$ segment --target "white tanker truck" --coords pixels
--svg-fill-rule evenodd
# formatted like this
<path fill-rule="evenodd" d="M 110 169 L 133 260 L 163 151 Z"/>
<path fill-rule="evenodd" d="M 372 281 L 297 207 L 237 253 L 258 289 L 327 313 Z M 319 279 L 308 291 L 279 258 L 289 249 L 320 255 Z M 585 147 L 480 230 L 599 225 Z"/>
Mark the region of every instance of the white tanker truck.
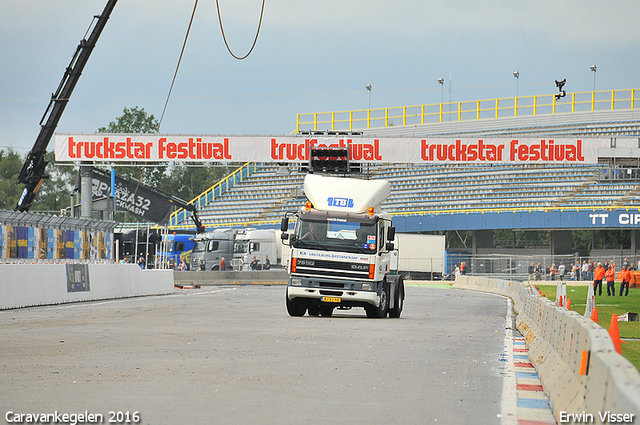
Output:
<path fill-rule="evenodd" d="M 390 195 L 390 184 L 386 181 L 331 177 L 309 174 L 304 181 L 304 192 L 308 199 L 306 205 L 295 213 L 285 215 L 281 224 L 283 243 L 290 246 L 289 278 L 286 293 L 286 309 L 291 316 L 302 316 L 307 312 L 311 315 L 331 316 L 335 308 L 347 309 L 363 306 L 368 317 L 382 318 L 388 316 L 398 318 L 402 311 L 405 294 L 403 280 L 397 273 L 397 258 L 394 245 L 395 229 L 392 225 L 391 215 L 380 210 L 381 203 Z M 287 234 L 290 215 L 296 218 L 295 231 L 291 234 Z"/>

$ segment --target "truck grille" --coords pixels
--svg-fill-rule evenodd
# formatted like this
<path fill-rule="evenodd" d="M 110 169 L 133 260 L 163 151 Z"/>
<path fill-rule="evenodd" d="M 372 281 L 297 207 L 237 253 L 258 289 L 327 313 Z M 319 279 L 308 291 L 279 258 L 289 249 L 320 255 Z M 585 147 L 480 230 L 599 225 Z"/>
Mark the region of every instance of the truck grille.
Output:
<path fill-rule="evenodd" d="M 296 262 L 296 269 L 295 273 L 300 274 L 311 275 L 321 277 L 333 277 L 359 279 L 369 279 L 369 264 L 341 262 L 323 260 L 305 259 L 298 258 Z"/>

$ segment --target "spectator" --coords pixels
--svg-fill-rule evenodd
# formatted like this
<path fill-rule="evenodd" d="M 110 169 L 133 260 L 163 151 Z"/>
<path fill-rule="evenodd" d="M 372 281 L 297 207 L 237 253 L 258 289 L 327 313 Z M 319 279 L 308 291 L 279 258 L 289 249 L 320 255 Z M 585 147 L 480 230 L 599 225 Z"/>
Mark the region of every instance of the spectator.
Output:
<path fill-rule="evenodd" d="M 531 281 L 535 279 L 535 266 L 533 261 L 529 267 L 528 266 L 529 281 Z M 457 264 L 456 267 L 457 269 Z"/>
<path fill-rule="evenodd" d="M 581 280 L 588 280 L 588 265 L 585 259 L 583 262 L 581 269 Z"/>
<path fill-rule="evenodd" d="M 566 269 L 564 264 L 562 262 L 558 268 L 558 274 L 560 278 L 560 280 L 564 280 L 565 270 Z"/>
<path fill-rule="evenodd" d="M 467 273 L 467 271 L 466 262 L 462 261 L 460 267 L 460 271 L 461 275 L 466 275 Z"/>
<path fill-rule="evenodd" d="M 138 261 L 139 268 L 140 267 L 143 271 L 145 268 L 145 261 L 143 257 L 141 256 Z"/>
<path fill-rule="evenodd" d="M 610 296 L 615 296 L 615 273 L 614 268 L 611 264 L 605 273 L 605 277 L 607 282 L 607 295 Z"/>
<path fill-rule="evenodd" d="M 592 260 L 590 259 L 589 258 L 588 265 L 588 273 L 587 280 L 593 280 L 595 266 Z"/>
<path fill-rule="evenodd" d="M 182 255 L 180 257 L 180 262 L 178 266 L 178 271 L 186 271 L 187 269 L 187 267 L 184 259 Z"/>
<path fill-rule="evenodd" d="M 573 271 L 575 275 L 575 280 L 578 281 L 582 279 L 580 279 L 581 275 L 581 268 L 579 262 L 575 262 L 577 263 L 573 266 Z"/>
<path fill-rule="evenodd" d="M 460 269 L 458 265 L 459 264 L 454 264 L 454 276 L 456 277 L 461 275 Z"/>
<path fill-rule="evenodd" d="M 270 270 L 270 259 L 269 261 L 268 256 L 265 255 L 265 261 L 263 266 L 263 270 Z"/>
<path fill-rule="evenodd" d="M 175 260 L 173 256 L 169 258 L 168 264 L 168 268 L 172 270 L 175 270 Z"/>
<path fill-rule="evenodd" d="M 541 275 L 542 271 L 541 264 L 542 263 L 538 262 L 535 269 L 535 280 L 538 281 L 541 279 Z"/>
<path fill-rule="evenodd" d="M 253 270 L 258 270 L 259 263 L 255 256 L 253 256 L 253 259 L 251 263 L 250 264 L 250 269 Z"/>
<path fill-rule="evenodd" d="M 221 271 L 225 270 L 225 258 L 223 257 L 221 257 L 220 262 L 219 270 Z"/>
<path fill-rule="evenodd" d="M 571 263 L 570 268 L 570 280 L 575 282 L 576 276 L 575 268 L 573 263 Z"/>
<path fill-rule="evenodd" d="M 626 285 L 626 291 L 625 296 L 628 296 L 629 287 L 629 283 L 631 278 L 631 273 L 627 266 L 623 266 L 623 268 L 621 274 L 621 279 L 622 283 L 621 284 L 619 297 L 623 295 L 623 291 Z"/>
<path fill-rule="evenodd" d="M 596 268 L 594 272 L 594 296 L 599 288 L 599 294 L 597 295 L 601 296 L 602 294 L 602 280 L 604 279 L 605 275 L 605 270 L 601 263 L 598 263 Z"/>

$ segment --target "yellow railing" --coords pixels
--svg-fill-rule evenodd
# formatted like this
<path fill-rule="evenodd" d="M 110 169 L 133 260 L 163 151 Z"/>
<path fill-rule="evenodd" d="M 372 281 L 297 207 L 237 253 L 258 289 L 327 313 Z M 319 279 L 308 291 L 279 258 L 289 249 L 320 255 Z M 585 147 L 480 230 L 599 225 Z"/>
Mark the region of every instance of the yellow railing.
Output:
<path fill-rule="evenodd" d="M 297 132 L 304 130 L 330 131 L 353 130 L 398 126 L 414 125 L 499 118 L 596 111 L 631 110 L 640 104 L 640 91 L 636 89 L 626 89 L 622 90 L 567 93 L 565 97 L 557 98 L 555 94 L 479 100 L 360 110 L 307 113 L 297 114 Z"/>
<path fill-rule="evenodd" d="M 191 204 L 195 205 L 199 211 L 214 200 L 216 199 L 229 189 L 245 179 L 253 172 L 258 164 L 248 162 L 218 182 L 189 202 Z M 186 221 L 190 214 L 181 208 L 170 215 L 169 222 L 169 227 L 178 226 L 182 227 L 186 225 L 190 227 L 191 223 Z"/>

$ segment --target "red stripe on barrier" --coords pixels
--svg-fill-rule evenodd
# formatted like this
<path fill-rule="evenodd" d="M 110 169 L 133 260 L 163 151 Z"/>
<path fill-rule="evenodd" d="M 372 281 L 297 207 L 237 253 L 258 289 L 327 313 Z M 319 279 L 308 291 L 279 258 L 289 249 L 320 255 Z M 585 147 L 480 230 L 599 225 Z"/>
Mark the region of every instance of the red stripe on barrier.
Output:
<path fill-rule="evenodd" d="M 517 384 L 517 390 L 532 391 L 543 391 L 543 386 L 541 385 L 527 384 Z"/>
<path fill-rule="evenodd" d="M 513 351 L 516 352 L 528 352 L 529 350 L 525 348 L 514 348 Z"/>
<path fill-rule="evenodd" d="M 515 362 L 514 365 L 516 367 L 522 367 L 533 368 L 534 366 L 530 363 Z"/>

